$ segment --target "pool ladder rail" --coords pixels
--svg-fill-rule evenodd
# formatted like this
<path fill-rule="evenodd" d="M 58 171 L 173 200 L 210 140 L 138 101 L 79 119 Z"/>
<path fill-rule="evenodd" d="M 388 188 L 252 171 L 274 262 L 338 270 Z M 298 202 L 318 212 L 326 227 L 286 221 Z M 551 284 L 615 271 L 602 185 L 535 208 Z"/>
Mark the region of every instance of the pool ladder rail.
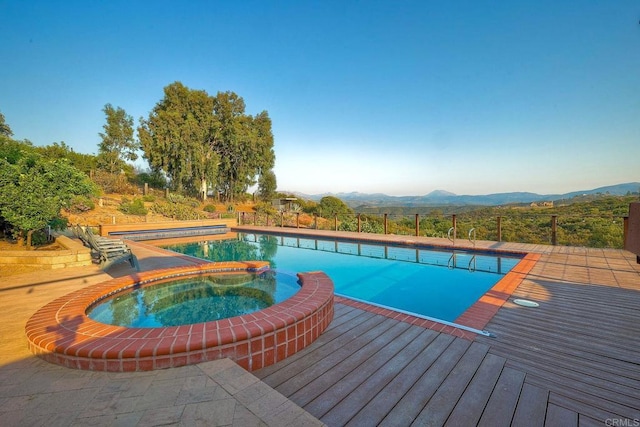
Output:
<path fill-rule="evenodd" d="M 453 270 L 453 269 L 457 268 L 457 253 L 454 252 L 449 259 L 447 266 L 449 270 Z M 468 271 L 472 273 L 476 271 L 476 255 L 472 255 L 470 259 L 469 258 L 468 268 L 467 266 Z"/>
<path fill-rule="evenodd" d="M 456 227 L 452 227 L 448 230 L 447 237 L 452 243 L 454 247 L 455 246 L 456 234 Z M 453 238 L 451 235 L 453 231 Z"/>
<path fill-rule="evenodd" d="M 468 235 L 468 239 L 469 241 L 473 246 L 475 249 L 476 243 L 476 228 L 471 228 L 469 231 Z M 456 233 L 456 227 L 452 227 L 448 230 L 447 237 L 453 244 L 455 247 Z M 453 238 L 452 235 L 452 231 L 453 233 Z"/>
<path fill-rule="evenodd" d="M 468 235 L 468 239 L 475 249 L 476 243 L 476 228 L 471 228 L 469 231 Z M 472 236 L 473 233 L 473 238 Z"/>

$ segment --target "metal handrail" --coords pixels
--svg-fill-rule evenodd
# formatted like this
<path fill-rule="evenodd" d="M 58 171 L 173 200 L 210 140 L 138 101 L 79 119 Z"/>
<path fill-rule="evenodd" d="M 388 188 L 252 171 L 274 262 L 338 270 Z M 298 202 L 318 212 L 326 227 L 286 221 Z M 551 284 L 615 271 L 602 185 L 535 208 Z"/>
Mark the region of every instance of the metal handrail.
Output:
<path fill-rule="evenodd" d="M 468 271 L 471 272 L 475 272 L 476 270 L 476 255 L 473 255 L 470 260 L 468 266 Z"/>
<path fill-rule="evenodd" d="M 476 244 L 476 230 L 477 229 L 473 228 L 469 230 L 468 236 L 468 240 L 472 243 L 474 248 L 475 248 Z M 473 232 L 473 240 L 471 236 Z"/>
<path fill-rule="evenodd" d="M 447 237 L 455 246 L 455 241 L 456 235 L 455 231 L 456 231 L 455 227 L 452 227 L 448 230 Z M 453 238 L 451 238 L 451 233 L 453 230 Z"/>

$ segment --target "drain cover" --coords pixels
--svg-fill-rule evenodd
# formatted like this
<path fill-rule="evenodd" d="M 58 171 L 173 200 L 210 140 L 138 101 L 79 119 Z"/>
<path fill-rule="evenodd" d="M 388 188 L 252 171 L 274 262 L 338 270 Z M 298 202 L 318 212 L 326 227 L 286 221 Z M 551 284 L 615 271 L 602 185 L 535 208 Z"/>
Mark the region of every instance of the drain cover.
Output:
<path fill-rule="evenodd" d="M 539 304 L 536 302 L 528 300 L 522 299 L 514 299 L 513 302 L 518 305 L 525 307 L 539 307 Z"/>

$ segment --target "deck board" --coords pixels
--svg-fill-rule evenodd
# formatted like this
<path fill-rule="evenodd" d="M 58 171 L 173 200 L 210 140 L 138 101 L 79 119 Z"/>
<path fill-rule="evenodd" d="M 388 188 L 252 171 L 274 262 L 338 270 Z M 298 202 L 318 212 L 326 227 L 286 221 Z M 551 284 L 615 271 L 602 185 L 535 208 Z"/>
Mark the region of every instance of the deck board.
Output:
<path fill-rule="evenodd" d="M 452 369 L 456 366 L 458 361 L 462 358 L 470 346 L 470 342 L 460 339 L 455 339 L 443 354 L 422 374 L 417 381 L 400 399 L 396 405 L 387 415 L 379 425 L 384 426 L 408 425 L 414 421 L 421 411 L 431 398 L 438 390 Z"/>
<path fill-rule="evenodd" d="M 364 347 L 350 357 L 344 360 L 325 375 L 320 377 L 315 381 L 325 390 L 316 397 L 306 406 L 312 411 L 323 416 L 332 408 L 344 399 L 366 380 L 391 361 L 391 359 L 410 343 L 421 332 L 416 328 L 409 328 L 409 324 L 403 324 L 407 328 L 402 328 L 398 326 L 389 330 L 389 334 L 393 333 L 394 337 L 388 341 L 388 344 L 376 350 L 371 348 Z M 339 383 L 334 383 L 332 379 L 341 376 Z"/>
<path fill-rule="evenodd" d="M 436 337 L 437 333 L 426 329 L 421 331 L 416 328 L 412 328 L 417 334 L 415 338 L 399 351 L 393 359 L 373 369 L 366 369 L 364 379 L 359 369 L 352 372 L 360 379 L 359 383 L 353 383 L 353 389 L 345 396 L 333 403 L 333 407 L 323 415 L 324 422 L 330 425 L 344 425 L 353 418 L 352 408 L 365 408 L 370 401 L 375 398 L 379 391 L 387 387 L 389 383 L 419 355 L 423 348 L 429 344 Z M 367 420 L 371 422 L 368 416 Z"/>
<path fill-rule="evenodd" d="M 519 426 L 544 426 L 545 416 L 549 393 L 546 389 L 525 383 L 523 386 L 519 396 L 514 415 L 512 419 L 512 424 Z M 480 425 L 489 427 L 499 425 L 492 422 L 494 417 L 498 414 L 486 411 L 481 420 Z"/>
<path fill-rule="evenodd" d="M 297 393 L 300 400 L 294 400 L 307 403 L 313 399 L 315 391 L 320 390 L 320 386 L 316 382 L 314 390 L 309 390 L 306 386 L 340 363 L 346 358 L 366 346 L 368 350 L 373 350 L 378 346 L 384 345 L 381 339 L 374 339 L 380 337 L 393 338 L 393 334 L 383 335 L 393 326 L 394 322 L 381 316 L 374 315 L 371 319 L 346 333 L 338 339 L 332 340 L 329 344 L 322 347 L 316 354 L 312 354 L 311 360 L 318 360 L 308 366 L 304 366 L 302 370 L 293 368 L 284 375 L 296 374 L 290 377 L 275 389 L 287 396 L 292 396 Z"/>
<path fill-rule="evenodd" d="M 447 420 L 446 425 L 452 426 L 469 425 L 473 425 L 477 424 L 490 397 L 492 391 L 497 383 L 505 363 L 505 359 L 494 355 L 487 355 L 478 368 L 468 386 L 456 404 Z"/>
<path fill-rule="evenodd" d="M 469 384 L 474 374 L 478 372 L 488 351 L 488 347 L 478 343 L 472 343 L 459 362 L 451 371 L 443 383 L 418 415 L 414 421 L 415 425 L 430 425 L 439 426 L 444 424 L 460 398 Z"/>
<path fill-rule="evenodd" d="M 525 378 L 525 374 L 521 371 L 505 367 L 502 372 L 485 408 L 483 415 L 478 424 L 482 425 L 491 426 L 509 425 L 512 421 L 517 407 L 518 402 L 522 395 L 524 382 Z"/>
<path fill-rule="evenodd" d="M 567 427 L 571 427 L 578 426 L 578 414 L 572 411 L 554 404 L 549 404 L 545 421 L 545 426 L 554 427 L 560 426 Z"/>
<path fill-rule="evenodd" d="M 398 399 L 406 394 L 416 381 L 420 373 L 426 372 L 430 367 L 447 349 L 455 338 L 446 334 L 440 334 L 427 330 L 427 339 L 423 342 L 415 341 L 422 345 L 422 351 L 415 358 L 396 374 L 394 378 L 382 389 L 377 392 L 376 396 L 360 409 L 358 411 L 356 406 L 351 407 L 352 411 L 357 410 L 356 415 L 345 425 L 354 426 L 365 426 L 378 425 L 393 408 L 396 404 Z"/>

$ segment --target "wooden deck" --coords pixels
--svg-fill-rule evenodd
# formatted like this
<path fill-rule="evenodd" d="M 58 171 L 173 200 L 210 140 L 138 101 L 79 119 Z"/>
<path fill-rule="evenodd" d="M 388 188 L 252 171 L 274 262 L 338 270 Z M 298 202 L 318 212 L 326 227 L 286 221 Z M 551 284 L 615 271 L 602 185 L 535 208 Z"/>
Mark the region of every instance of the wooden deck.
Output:
<path fill-rule="evenodd" d="M 582 426 L 587 425 L 640 425 L 640 268 L 631 254 L 623 251 L 576 248 L 543 247 L 542 258 L 514 293 L 512 298 L 525 298 L 539 302 L 539 308 L 523 308 L 508 301 L 485 328 L 496 334 L 495 338 L 477 336 L 473 341 L 429 330 L 338 303 L 335 318 L 325 333 L 310 347 L 284 361 L 253 373 L 266 383 L 330 426 L 484 425 L 489 426 L 514 425 Z"/>

